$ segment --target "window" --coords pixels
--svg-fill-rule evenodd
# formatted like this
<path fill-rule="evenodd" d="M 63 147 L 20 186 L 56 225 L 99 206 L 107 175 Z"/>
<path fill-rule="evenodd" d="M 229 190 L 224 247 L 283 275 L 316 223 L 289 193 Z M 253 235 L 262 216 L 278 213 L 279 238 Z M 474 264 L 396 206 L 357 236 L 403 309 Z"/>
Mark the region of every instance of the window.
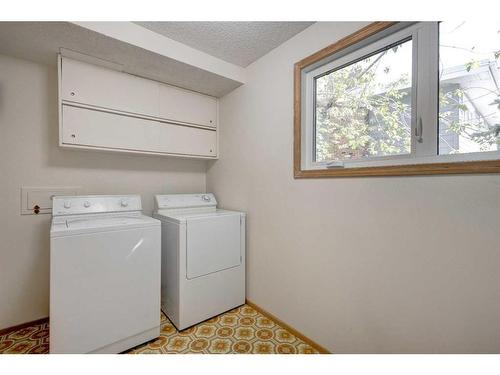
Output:
<path fill-rule="evenodd" d="M 394 175 L 403 174 L 500 172 L 500 23 L 475 22 L 376 23 L 295 64 L 295 125 L 294 168 L 296 177 L 315 177 L 361 175 Z"/>
<path fill-rule="evenodd" d="M 439 150 L 439 155 L 500 151 L 500 22 L 495 23 L 486 21 L 470 22 L 440 22 L 439 27 Z"/>
<path fill-rule="evenodd" d="M 314 123 L 315 161 L 323 162 L 346 159 L 350 160 L 381 156 L 398 155 L 407 155 L 411 153 L 411 114 L 412 40 L 407 40 L 385 48 L 361 59 L 314 78 L 315 112 Z"/>

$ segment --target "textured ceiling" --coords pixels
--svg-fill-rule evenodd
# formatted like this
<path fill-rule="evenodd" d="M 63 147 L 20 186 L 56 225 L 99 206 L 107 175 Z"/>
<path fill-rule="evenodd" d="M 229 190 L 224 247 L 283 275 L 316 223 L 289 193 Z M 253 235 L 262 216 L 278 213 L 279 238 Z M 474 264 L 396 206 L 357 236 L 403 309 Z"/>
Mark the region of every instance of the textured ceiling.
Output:
<path fill-rule="evenodd" d="M 312 24 L 314 22 L 165 22 L 134 22 L 137 24 L 157 33 L 219 58 L 226 61 L 243 67 L 247 66 Z"/>
<path fill-rule="evenodd" d="M 242 84 L 232 80 L 157 54 L 86 29 L 67 22 L 0 22 L 0 54 L 8 55 L 55 66 L 57 61 L 56 57 L 61 48 L 73 51 L 99 59 L 105 60 L 109 66 L 117 65 L 119 69 L 129 73 L 171 84 L 218 97 L 222 96 Z"/>

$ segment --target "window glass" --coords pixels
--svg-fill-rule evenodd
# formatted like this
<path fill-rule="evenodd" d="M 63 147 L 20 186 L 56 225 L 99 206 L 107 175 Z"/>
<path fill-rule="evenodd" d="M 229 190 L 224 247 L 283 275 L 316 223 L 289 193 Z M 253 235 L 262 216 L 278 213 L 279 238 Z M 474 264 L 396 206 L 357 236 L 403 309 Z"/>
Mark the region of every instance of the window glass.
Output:
<path fill-rule="evenodd" d="M 407 40 L 390 46 L 383 50 L 318 77 L 315 80 L 314 158 L 316 162 L 411 154 L 412 84 L 412 40 Z"/>
<path fill-rule="evenodd" d="M 439 103 L 439 154 L 454 154 L 500 150 L 500 22 L 490 22 L 485 20 L 474 22 L 465 21 L 451 22 L 441 22 L 439 28 L 439 78 L 440 82 Z"/>

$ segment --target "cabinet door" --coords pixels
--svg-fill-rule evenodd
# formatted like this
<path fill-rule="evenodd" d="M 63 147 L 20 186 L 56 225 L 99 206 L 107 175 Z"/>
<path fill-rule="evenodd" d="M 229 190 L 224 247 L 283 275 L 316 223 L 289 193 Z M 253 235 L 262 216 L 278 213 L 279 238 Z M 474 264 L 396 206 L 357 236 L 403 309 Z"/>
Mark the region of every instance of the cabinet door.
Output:
<path fill-rule="evenodd" d="M 166 85 L 160 83 L 160 117 L 168 120 L 206 126 L 216 127 L 217 123 L 217 99 L 213 97 L 189 91 Z"/>
<path fill-rule="evenodd" d="M 137 77 L 124 73 L 62 57 L 61 94 L 62 100 L 74 102 L 120 111 L 158 117 L 159 112 L 159 83 L 154 81 Z"/>
<path fill-rule="evenodd" d="M 133 151 L 207 157 L 216 157 L 216 148 L 217 142 L 216 131 L 166 123 L 94 110 L 63 105 L 63 116 L 61 140 L 63 144 L 103 148 L 114 150 L 125 150 Z"/>

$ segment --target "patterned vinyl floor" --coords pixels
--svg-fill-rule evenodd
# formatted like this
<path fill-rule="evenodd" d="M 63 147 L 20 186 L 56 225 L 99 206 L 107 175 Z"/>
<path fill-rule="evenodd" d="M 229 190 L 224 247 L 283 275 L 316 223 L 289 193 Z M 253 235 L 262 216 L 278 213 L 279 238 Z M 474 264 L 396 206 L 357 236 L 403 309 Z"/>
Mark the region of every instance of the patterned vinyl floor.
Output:
<path fill-rule="evenodd" d="M 176 329 L 163 313 L 161 319 L 161 334 L 158 339 L 134 348 L 127 352 L 131 354 L 174 354 L 179 353 L 240 354 L 318 354 L 315 349 L 248 305 L 244 305 L 180 332 Z M 0 353 L 11 354 L 41 354 L 48 353 L 49 345 L 49 323 L 41 323 L 0 336 Z"/>

